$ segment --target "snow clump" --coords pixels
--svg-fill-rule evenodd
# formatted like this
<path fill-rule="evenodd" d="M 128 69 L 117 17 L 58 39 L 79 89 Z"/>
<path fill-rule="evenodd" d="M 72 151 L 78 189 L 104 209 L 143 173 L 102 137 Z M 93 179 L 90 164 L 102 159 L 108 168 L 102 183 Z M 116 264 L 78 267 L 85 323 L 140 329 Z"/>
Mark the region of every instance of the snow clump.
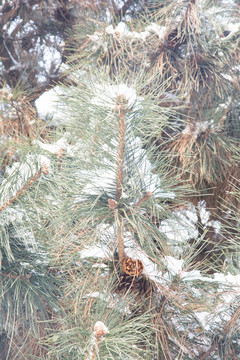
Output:
<path fill-rule="evenodd" d="M 126 84 L 122 83 L 118 85 L 102 84 L 95 84 L 94 95 L 90 102 L 95 105 L 100 106 L 106 107 L 113 110 L 116 109 L 117 103 L 117 99 L 122 96 L 126 102 L 125 106 L 129 109 L 136 108 L 140 103 L 143 99 L 142 97 L 138 97 L 134 88 L 128 87 Z"/>

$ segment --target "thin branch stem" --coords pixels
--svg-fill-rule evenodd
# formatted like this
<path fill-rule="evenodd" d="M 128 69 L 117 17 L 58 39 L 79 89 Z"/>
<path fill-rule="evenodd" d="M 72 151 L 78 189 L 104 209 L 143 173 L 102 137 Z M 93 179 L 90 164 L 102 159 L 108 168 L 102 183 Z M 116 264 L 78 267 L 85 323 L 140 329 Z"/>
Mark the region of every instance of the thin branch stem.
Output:
<path fill-rule="evenodd" d="M 42 173 L 44 174 L 48 173 L 47 167 L 45 166 L 43 166 L 40 171 L 37 172 L 22 188 L 18 191 L 17 192 L 12 198 L 2 205 L 0 207 L 0 212 L 6 208 L 7 207 L 14 203 L 24 192 L 27 189 L 40 177 Z"/>
<path fill-rule="evenodd" d="M 124 168 L 123 170 L 125 143 L 124 139 L 125 131 L 125 123 L 124 114 L 125 116 L 124 99 L 122 95 L 120 98 L 121 104 L 118 104 L 116 108 L 119 112 L 119 123 L 118 121 L 119 129 L 119 145 L 118 149 L 117 172 L 117 202 L 121 201 L 122 196 L 123 182 L 123 176 Z M 123 227 L 123 219 L 121 215 L 116 217 L 117 223 L 117 235 L 118 243 L 119 257 L 120 267 L 122 270 L 122 263 L 125 256 L 124 250 Z"/>
<path fill-rule="evenodd" d="M 3 276 L 3 280 L 6 280 L 7 278 L 18 279 L 22 279 L 27 281 L 27 282 L 31 281 L 29 280 L 31 276 L 30 274 L 25 275 L 25 276 L 8 273 L 5 273 L 1 272 L 1 276 Z"/>
<path fill-rule="evenodd" d="M 111 3 L 114 15 L 117 16 L 118 12 L 118 10 L 116 4 L 114 0 L 111 0 Z"/>
<path fill-rule="evenodd" d="M 122 195 L 123 177 L 123 167 L 124 147 L 124 140 L 125 124 L 124 113 L 125 115 L 124 109 L 122 105 L 120 105 L 119 108 L 119 142 L 118 153 L 118 157 L 117 166 L 118 164 L 117 173 L 117 201 L 121 200 Z"/>
<path fill-rule="evenodd" d="M 97 336 L 96 339 L 95 345 L 95 349 L 93 354 L 90 360 L 94 360 L 95 359 L 97 354 L 99 350 L 99 348 L 101 336 Z"/>
<path fill-rule="evenodd" d="M 123 218 L 121 215 L 118 219 L 117 230 L 118 245 L 119 255 L 119 260 L 121 271 L 122 269 L 123 261 L 125 257 L 124 246 L 123 226 Z"/>
<path fill-rule="evenodd" d="M 153 195 L 152 192 L 148 192 L 133 206 L 136 207 L 140 206 L 143 202 L 147 200 Z"/>

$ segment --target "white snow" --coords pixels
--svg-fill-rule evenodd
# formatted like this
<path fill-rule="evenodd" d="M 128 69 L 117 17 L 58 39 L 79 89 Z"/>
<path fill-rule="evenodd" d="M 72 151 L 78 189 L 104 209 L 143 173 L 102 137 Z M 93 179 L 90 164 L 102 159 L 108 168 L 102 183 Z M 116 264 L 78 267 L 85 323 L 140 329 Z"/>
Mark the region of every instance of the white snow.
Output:
<path fill-rule="evenodd" d="M 96 292 L 91 292 L 84 297 L 89 297 L 93 298 L 100 299 L 106 302 L 106 306 L 109 308 L 112 308 L 119 311 L 120 313 L 127 314 L 131 314 L 130 307 L 129 309 L 129 304 L 116 294 L 110 294 L 106 292 L 102 292 L 94 291 Z"/>
<path fill-rule="evenodd" d="M 48 144 L 44 143 L 39 140 L 36 140 L 32 142 L 40 146 L 39 147 L 43 148 L 42 149 L 54 154 L 57 154 L 61 149 L 65 149 L 66 144 L 65 144 L 60 141 L 52 144 Z"/>
<path fill-rule="evenodd" d="M 234 82 L 234 79 L 231 75 L 222 73 L 220 74 L 227 80 L 231 82 Z"/>
<path fill-rule="evenodd" d="M 212 120 L 208 121 L 201 121 L 192 122 L 186 125 L 186 126 L 182 132 L 182 134 L 191 135 L 194 137 L 192 138 L 197 138 L 200 133 L 203 132 L 204 132 L 209 129 L 211 129 L 212 132 L 214 129 L 214 121 Z"/>
<path fill-rule="evenodd" d="M 220 273 L 215 273 L 214 276 L 215 281 L 219 282 L 221 284 L 230 285 L 228 286 L 233 286 L 233 288 L 238 289 L 239 293 L 240 291 L 240 275 L 233 275 L 229 273 L 225 275 L 226 274 Z"/>
<path fill-rule="evenodd" d="M 16 222 L 21 223 L 23 220 L 25 213 L 22 208 L 17 207 L 15 208 L 11 207 L 7 207 L 5 210 L 5 211 L 0 212 L 0 224 L 3 225 L 7 225 L 7 224 Z"/>
<path fill-rule="evenodd" d="M 101 40 L 102 36 L 102 33 L 100 32 L 94 32 L 94 34 L 90 35 L 89 36 L 90 39 L 94 42 L 99 42 L 97 41 Z"/>
<path fill-rule="evenodd" d="M 184 209 L 179 210 L 175 212 L 176 218 L 164 220 L 161 224 L 159 230 L 168 236 L 168 239 L 173 241 L 178 244 L 182 250 L 182 243 L 191 238 L 196 239 L 199 234 L 196 226 L 198 220 L 195 206 L 189 203 L 190 204 L 186 204 Z M 204 227 L 212 226 L 216 233 L 220 233 L 221 225 L 219 221 L 209 221 L 210 213 L 206 208 L 206 204 L 204 201 L 200 201 L 197 206 L 200 213 L 201 221 Z"/>
<path fill-rule="evenodd" d="M 211 321 L 212 316 L 209 312 L 205 311 L 201 311 L 203 312 L 196 312 L 194 313 L 198 320 L 201 324 L 203 328 L 204 328 L 206 332 L 207 331 L 211 328 Z"/>
<path fill-rule="evenodd" d="M 152 34 L 156 34 L 159 38 L 163 40 L 165 35 L 167 34 L 167 28 L 166 26 L 162 26 L 155 23 L 152 23 L 146 27 L 144 31 L 140 32 L 134 31 L 130 31 L 126 23 L 122 22 L 121 22 L 114 28 L 112 24 L 107 27 L 106 26 L 105 32 L 108 34 L 130 39 L 133 40 L 140 40 L 145 41 L 147 37 L 151 35 Z M 99 33 L 95 33 L 93 36 L 95 42 L 99 35 Z"/>
<path fill-rule="evenodd" d="M 66 137 L 62 137 L 59 139 L 54 143 L 44 143 L 39 140 L 35 140 L 34 139 L 33 144 L 36 144 L 42 149 L 56 155 L 60 155 L 61 151 L 63 151 L 68 154 L 73 156 L 75 155 L 74 150 L 76 149 L 77 151 L 78 146 L 73 146 L 69 144 L 67 139 Z"/>
<path fill-rule="evenodd" d="M 117 108 L 117 100 L 121 95 L 126 102 L 125 106 L 130 109 L 139 105 L 143 98 L 138 96 L 135 89 L 130 87 L 123 83 L 118 85 L 102 84 L 95 84 L 94 87 L 94 92 L 93 90 L 94 95 L 92 99 L 91 98 L 91 103 L 95 105 L 100 106 L 106 107 L 113 110 Z"/>
<path fill-rule="evenodd" d="M 95 257 L 96 258 L 109 258 L 109 248 L 106 246 L 100 245 L 96 245 L 94 246 L 89 246 L 85 247 L 81 252 L 80 250 L 80 257 L 83 258 Z"/>
<path fill-rule="evenodd" d="M 94 195 L 100 195 L 103 191 L 107 193 L 111 192 L 111 190 L 116 180 L 116 173 L 117 172 L 113 171 L 115 167 L 113 163 L 113 169 L 100 170 L 96 171 L 90 171 L 87 173 L 81 172 L 81 175 L 83 179 L 84 175 L 89 178 L 88 182 L 82 191 L 82 195 L 86 194 L 89 195 L 89 194 Z"/>
<path fill-rule="evenodd" d="M 239 22 L 237 23 L 227 23 L 226 30 L 230 31 L 230 34 L 227 36 L 222 38 L 222 40 L 228 39 L 228 38 L 233 36 L 235 33 L 240 31 L 240 24 Z"/>
<path fill-rule="evenodd" d="M 8 32 L 7 33 L 10 37 L 12 33 L 16 30 L 18 26 L 22 24 L 22 20 L 18 15 L 15 19 L 10 22 L 8 20 L 5 24 L 4 23 L 3 30 Z M 5 1 L 3 1 L 2 3 L 3 5 Z M 5 41 L 2 42 L 5 43 Z"/>
<path fill-rule="evenodd" d="M 155 23 L 152 23 L 146 27 L 145 31 L 151 33 L 156 33 L 154 34 L 158 35 L 159 39 L 163 39 L 166 36 L 168 28 L 166 26 L 162 26 Z"/>
<path fill-rule="evenodd" d="M 179 244 L 182 248 L 182 243 L 186 242 L 189 238 L 196 238 L 198 234 L 198 231 L 197 231 L 192 223 L 185 220 L 181 220 L 181 218 L 177 219 L 170 219 L 162 221 L 161 226 L 160 224 L 159 230 L 165 234 L 169 240 L 176 242 L 176 244 Z"/>
<path fill-rule="evenodd" d="M 184 260 L 179 260 L 171 256 L 164 256 L 164 258 L 163 262 L 166 266 L 168 270 L 173 275 L 178 275 L 180 276 L 182 271 L 182 267 L 184 262 Z"/>
<path fill-rule="evenodd" d="M 104 30 L 109 34 L 114 34 L 118 33 L 122 35 L 125 35 L 129 33 L 129 30 L 127 25 L 123 22 L 119 22 L 115 29 L 114 29 L 112 25 L 110 25 Z"/>
<path fill-rule="evenodd" d="M 220 285 L 224 287 L 233 287 L 234 291 L 240 292 L 240 275 L 236 275 L 228 274 L 224 275 L 223 273 L 215 273 L 213 277 L 202 276 L 200 270 L 195 270 L 187 271 L 184 266 L 184 260 L 175 258 L 171 256 L 164 256 L 163 261 L 167 269 L 172 276 L 177 276 L 183 280 L 181 281 L 191 281 L 198 280 L 203 282 L 214 283 Z"/>
<path fill-rule="evenodd" d="M 63 94 L 63 92 L 60 86 L 55 86 L 54 88 L 43 93 L 35 102 L 39 117 L 45 120 L 49 120 L 51 125 L 58 125 L 61 121 L 60 117 L 58 113 L 59 109 L 58 105 L 59 103 L 59 95 Z"/>
<path fill-rule="evenodd" d="M 101 336 L 105 335 L 109 333 L 109 330 L 105 324 L 101 321 L 97 321 L 94 326 L 94 332 L 96 336 Z"/>

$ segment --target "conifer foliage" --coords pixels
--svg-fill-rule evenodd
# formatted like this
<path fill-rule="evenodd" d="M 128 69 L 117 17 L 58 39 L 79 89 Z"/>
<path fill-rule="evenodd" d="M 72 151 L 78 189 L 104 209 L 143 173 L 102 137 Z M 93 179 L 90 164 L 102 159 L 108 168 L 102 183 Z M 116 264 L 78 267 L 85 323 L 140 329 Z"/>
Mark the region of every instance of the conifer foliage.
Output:
<path fill-rule="evenodd" d="M 240 34 L 238 4 L 233 1 L 225 9 L 225 1 L 190 0 L 145 2 L 145 10 L 130 19 L 126 12 L 109 24 L 91 19 L 76 27 L 65 78 L 68 82 L 59 89 L 57 112 L 47 124 L 37 119 L 35 110 L 31 106 L 21 112 L 6 88 L 2 90 L 3 110 L 8 106 L 11 111 L 0 120 L 2 158 L 0 185 L 0 281 L 0 345 L 4 359 L 87 359 L 207 360 L 240 359 L 239 304 L 240 293 L 239 254 L 239 137 L 239 44 Z"/>

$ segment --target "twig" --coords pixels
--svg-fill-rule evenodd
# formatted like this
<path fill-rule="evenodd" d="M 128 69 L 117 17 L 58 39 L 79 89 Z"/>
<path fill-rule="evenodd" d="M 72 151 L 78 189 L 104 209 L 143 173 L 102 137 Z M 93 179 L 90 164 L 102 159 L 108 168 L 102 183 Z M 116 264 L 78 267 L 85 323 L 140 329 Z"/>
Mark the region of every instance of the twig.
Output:
<path fill-rule="evenodd" d="M 118 10 L 116 4 L 114 0 L 111 0 L 111 2 L 113 10 L 114 15 L 117 16 L 118 12 Z"/>
<path fill-rule="evenodd" d="M 9 200 L 1 206 L 0 207 L 0 212 L 13 203 L 21 196 L 24 191 L 28 188 L 39 178 L 42 173 L 45 174 L 49 173 L 48 172 L 48 169 L 46 165 L 44 165 L 41 169 L 41 170 L 36 173 L 18 192 Z"/>
<path fill-rule="evenodd" d="M 118 156 L 118 160 L 117 179 L 117 201 L 119 201 L 122 196 L 123 175 L 123 166 L 124 146 L 124 138 L 125 126 L 124 113 L 124 109 L 123 105 L 117 105 L 117 110 L 119 110 L 119 141 Z"/>
<path fill-rule="evenodd" d="M 95 345 L 95 349 L 93 354 L 90 360 L 94 360 L 95 359 L 99 349 L 100 339 L 101 341 L 101 336 L 97 336 L 96 339 Z"/>
<path fill-rule="evenodd" d="M 117 191 L 117 202 L 119 202 L 122 196 L 123 180 L 123 162 L 125 146 L 124 138 L 125 132 L 125 123 L 124 114 L 125 116 L 124 98 L 122 94 L 120 97 L 120 104 L 117 104 L 116 108 L 119 112 L 119 138 L 118 157 L 117 166 L 118 164 L 117 173 L 117 185 L 116 183 Z M 117 235 L 118 241 L 119 259 L 120 267 L 122 270 L 122 262 L 125 256 L 124 250 L 123 229 L 123 219 L 121 215 L 117 218 Z"/>
<path fill-rule="evenodd" d="M 133 206 L 135 207 L 140 206 L 143 202 L 147 200 L 153 195 L 152 192 L 148 191 L 150 192 L 148 192 Z"/>
<path fill-rule="evenodd" d="M 123 230 L 123 219 L 121 215 L 118 220 L 117 235 L 118 239 L 118 243 L 119 257 L 120 269 L 122 270 L 123 261 L 125 257 L 124 247 Z"/>
<path fill-rule="evenodd" d="M 8 273 L 5 273 L 1 272 L 0 275 L 3 276 L 3 280 L 8 279 L 6 278 L 21 279 L 26 280 L 28 283 L 30 280 L 31 274 L 26 274 L 25 276 Z"/>

